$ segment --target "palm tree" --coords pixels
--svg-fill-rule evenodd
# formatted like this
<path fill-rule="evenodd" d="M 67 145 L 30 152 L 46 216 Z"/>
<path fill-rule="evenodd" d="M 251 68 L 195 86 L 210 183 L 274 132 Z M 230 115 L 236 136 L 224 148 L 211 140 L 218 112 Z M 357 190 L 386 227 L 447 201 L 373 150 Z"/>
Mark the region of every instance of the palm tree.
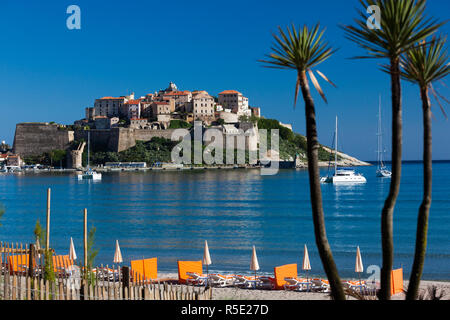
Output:
<path fill-rule="evenodd" d="M 336 300 L 345 300 L 345 295 L 333 257 L 326 233 L 318 163 L 318 151 L 320 147 L 317 135 L 315 108 L 308 82 L 307 71 L 313 84 L 323 99 L 327 102 L 326 98 L 317 81 L 312 68 L 328 59 L 335 51 L 322 38 L 325 30 L 320 31 L 319 23 L 310 29 L 306 26 L 297 30 L 294 25 L 285 32 L 279 26 L 279 36 L 274 34 L 275 44 L 271 49 L 275 52 L 268 55 L 269 60 L 260 60 L 266 67 L 293 70 L 297 71 L 297 80 L 295 89 L 294 108 L 296 103 L 299 89 L 301 89 L 305 105 L 308 168 L 309 174 L 310 194 L 314 227 L 316 242 L 321 260 L 332 290 L 332 297 Z M 317 70 L 317 74 L 333 85 L 321 72 Z"/>
<path fill-rule="evenodd" d="M 381 223 L 382 257 L 380 299 L 390 299 L 391 291 L 391 273 L 393 262 L 393 213 L 400 187 L 402 150 L 402 107 L 400 73 L 400 57 L 417 43 L 434 33 L 442 24 L 424 16 L 426 0 L 360 0 L 363 9 L 358 13 L 360 18 L 355 20 L 356 26 L 347 25 L 343 27 L 347 38 L 354 42 L 367 51 L 367 55 L 354 58 L 374 58 L 389 59 L 389 65 L 385 66 L 390 74 L 391 80 L 392 110 L 392 175 L 388 197 L 386 198 L 382 212 Z M 373 5 L 378 6 L 380 10 L 381 18 L 379 22 L 380 29 L 368 29 L 366 11 L 368 7 Z"/>
<path fill-rule="evenodd" d="M 432 138 L 431 107 L 429 93 L 431 92 L 435 98 L 445 116 L 446 116 L 438 97 L 446 101 L 434 88 L 432 84 L 438 80 L 442 79 L 450 73 L 450 63 L 448 63 L 448 57 L 447 52 L 444 48 L 446 40 L 441 38 L 434 38 L 428 46 L 418 46 L 409 50 L 404 56 L 402 60 L 403 70 L 402 77 L 406 80 L 416 84 L 419 86 L 422 103 L 423 119 L 423 172 L 424 170 L 423 182 L 424 186 L 422 203 L 419 209 L 417 227 L 415 251 L 415 255 L 408 288 L 406 296 L 406 300 L 414 300 L 418 298 L 420 281 L 423 269 L 426 251 L 428 222 L 429 212 L 432 199 Z"/>

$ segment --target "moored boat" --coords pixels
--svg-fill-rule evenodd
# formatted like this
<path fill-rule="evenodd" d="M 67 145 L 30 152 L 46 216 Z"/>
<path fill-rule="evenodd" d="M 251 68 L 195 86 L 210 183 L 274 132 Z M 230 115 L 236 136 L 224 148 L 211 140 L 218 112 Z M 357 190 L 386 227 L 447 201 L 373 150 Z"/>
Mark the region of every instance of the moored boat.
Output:
<path fill-rule="evenodd" d="M 337 141 L 338 127 L 338 120 L 336 116 L 335 139 L 335 147 L 334 174 L 321 177 L 320 182 L 323 183 L 330 183 L 334 184 L 347 183 L 353 184 L 362 183 L 366 183 L 366 178 L 361 174 L 356 172 L 352 169 L 338 169 L 337 162 L 337 147 L 338 139 Z"/>

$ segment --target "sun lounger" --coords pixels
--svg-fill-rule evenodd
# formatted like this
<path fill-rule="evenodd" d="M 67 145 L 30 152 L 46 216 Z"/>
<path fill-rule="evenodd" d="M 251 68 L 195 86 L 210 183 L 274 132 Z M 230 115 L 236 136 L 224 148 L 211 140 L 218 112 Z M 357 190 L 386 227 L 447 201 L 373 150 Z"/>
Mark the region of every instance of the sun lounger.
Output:
<path fill-rule="evenodd" d="M 119 279 L 119 274 L 118 270 L 114 270 L 110 268 L 104 267 L 93 268 L 92 270 L 96 276 L 97 277 L 102 280 L 118 281 Z"/>
<path fill-rule="evenodd" d="M 271 277 L 261 276 L 260 277 L 250 276 L 249 276 L 238 275 L 234 276 L 234 286 L 240 287 L 243 288 L 273 289 L 275 286 L 275 279 Z"/>
<path fill-rule="evenodd" d="M 249 276 L 238 275 L 234 276 L 234 285 L 238 287 L 247 288 L 255 287 L 257 281 L 255 277 L 253 276 Z"/>
<path fill-rule="evenodd" d="M 307 279 L 300 278 L 286 277 L 285 279 L 286 283 L 283 285 L 285 290 L 295 290 L 300 291 L 309 290 L 311 286 L 311 282 L 307 281 Z"/>
<path fill-rule="evenodd" d="M 27 271 L 29 267 L 29 255 L 27 254 L 24 254 L 20 255 L 9 255 L 7 259 L 8 259 L 8 267 L 11 273 L 22 273 L 27 272 Z"/>
<path fill-rule="evenodd" d="M 70 266 L 74 264 L 74 261 L 69 259 L 69 255 L 53 255 L 52 258 L 54 272 L 58 274 L 67 274 L 66 269 L 70 267 Z"/>
<path fill-rule="evenodd" d="M 211 286 L 225 287 L 229 286 L 233 286 L 235 281 L 235 276 L 233 275 L 209 274 L 209 282 Z"/>
<path fill-rule="evenodd" d="M 257 278 L 260 282 L 258 283 L 258 287 L 262 289 L 275 289 L 275 278 L 271 277 L 263 276 L 261 276 Z"/>
<path fill-rule="evenodd" d="M 186 280 L 186 284 L 199 285 L 205 285 L 208 280 L 208 276 L 203 274 L 199 274 L 194 272 L 188 272 L 185 274 L 189 276 L 188 277 Z"/>
<path fill-rule="evenodd" d="M 313 278 L 315 279 L 311 279 L 312 289 L 313 291 L 330 292 L 330 285 L 328 280 L 317 278 Z"/>

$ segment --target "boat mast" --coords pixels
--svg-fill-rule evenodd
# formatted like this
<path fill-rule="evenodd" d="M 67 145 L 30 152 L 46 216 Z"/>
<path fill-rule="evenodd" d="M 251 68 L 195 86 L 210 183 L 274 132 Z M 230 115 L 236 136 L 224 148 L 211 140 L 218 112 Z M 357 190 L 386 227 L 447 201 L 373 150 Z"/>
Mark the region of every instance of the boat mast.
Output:
<path fill-rule="evenodd" d="M 89 169 L 89 165 L 90 153 L 90 130 L 88 130 L 88 150 L 87 165 L 87 169 Z"/>
<path fill-rule="evenodd" d="M 382 166 L 383 168 L 382 155 L 382 141 L 381 122 L 381 94 L 379 97 L 379 104 L 378 123 L 378 134 L 377 132 L 378 140 L 378 152 L 377 150 L 378 155 L 378 159 L 377 160 L 378 164 L 378 168 L 379 170 Z"/>
<path fill-rule="evenodd" d="M 338 134 L 338 118 L 336 115 L 335 135 L 335 176 L 337 173 L 337 150 L 338 136 L 337 138 Z"/>

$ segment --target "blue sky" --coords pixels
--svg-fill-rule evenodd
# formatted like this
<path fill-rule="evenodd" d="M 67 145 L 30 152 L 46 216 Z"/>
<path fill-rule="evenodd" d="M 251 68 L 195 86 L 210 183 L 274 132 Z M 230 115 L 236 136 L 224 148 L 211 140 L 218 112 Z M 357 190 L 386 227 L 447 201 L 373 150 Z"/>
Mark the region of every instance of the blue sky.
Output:
<path fill-rule="evenodd" d="M 348 58 L 364 52 L 345 38 L 339 24 L 350 23 L 356 15 L 355 9 L 360 4 L 357 0 L 335 1 L 171 1 L 79 1 L 44 1 L 2 0 L 0 4 L 0 39 L 2 46 L 0 57 L 0 138 L 12 144 L 16 122 L 51 121 L 70 123 L 84 117 L 84 107 L 92 106 L 96 97 L 124 95 L 133 91 L 139 96 L 165 88 L 171 80 L 184 90 L 203 89 L 214 95 L 225 89 L 237 89 L 249 98 L 250 105 L 261 107 L 263 116 L 292 124 L 296 132 L 305 133 L 305 121 L 302 100 L 293 110 L 293 99 L 296 76 L 294 72 L 264 68 L 256 61 L 271 51 L 272 35 L 279 26 L 321 23 L 327 30 L 325 35 L 332 46 L 339 48 L 338 52 L 318 68 L 337 84 L 337 89 L 321 81 L 329 102 L 327 106 L 315 92 L 319 137 L 323 144 L 330 144 L 333 135 L 335 114 L 339 116 L 341 150 L 365 160 L 375 159 L 378 95 L 382 95 L 385 137 L 389 159 L 390 147 L 390 77 L 377 69 L 381 61 L 369 60 L 352 60 Z M 420 159 L 422 154 L 421 105 L 417 87 L 405 82 L 403 88 L 404 116 L 404 160 Z M 434 105 L 433 138 L 433 159 L 450 159 L 450 122 L 445 120 L 438 107 Z M 66 7 L 76 3 L 81 9 L 81 30 L 68 30 L 66 26 Z M 450 11 L 450 2 L 443 0 L 431 0 L 428 5 L 428 13 L 444 21 Z M 448 88 L 440 86 L 440 92 L 448 98 L 450 92 Z M 441 32 L 448 34 L 450 25 L 446 25 Z"/>

